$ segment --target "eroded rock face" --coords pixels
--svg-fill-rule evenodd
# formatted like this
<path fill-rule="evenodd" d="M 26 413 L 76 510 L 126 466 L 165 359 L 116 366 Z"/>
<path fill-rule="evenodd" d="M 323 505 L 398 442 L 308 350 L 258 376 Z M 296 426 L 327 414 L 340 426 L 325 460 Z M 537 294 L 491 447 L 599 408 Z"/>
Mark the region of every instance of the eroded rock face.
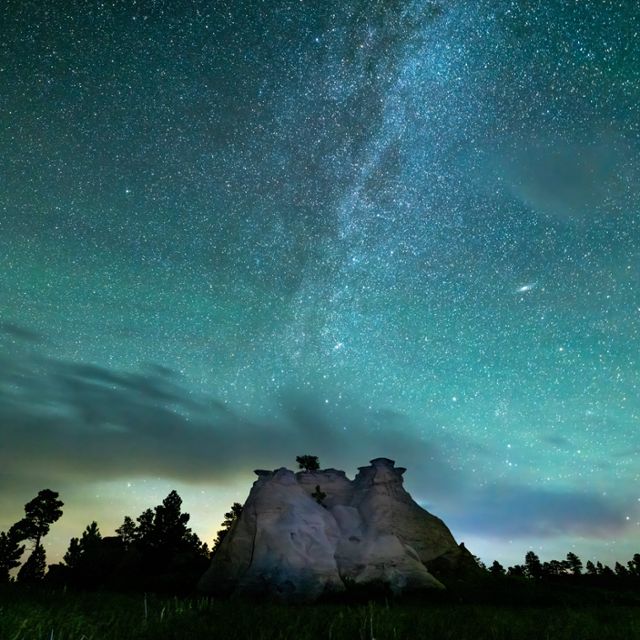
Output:
<path fill-rule="evenodd" d="M 403 487 L 403 468 L 396 468 L 393 460 L 377 457 L 366 467 L 361 467 L 353 482 L 341 471 L 333 469 L 295 473 L 283 468 L 273 471 L 255 471 L 258 475 L 239 519 L 227 534 L 200 583 L 201 590 L 218 595 L 268 595 L 288 600 L 314 600 L 327 593 L 344 591 L 346 585 L 386 584 L 394 593 L 427 588 L 444 588 L 429 571 L 430 564 L 455 571 L 458 564 L 467 562 L 471 555 L 459 546 L 444 523 L 417 505 Z M 312 495 L 318 486 L 326 496 L 320 505 Z"/>

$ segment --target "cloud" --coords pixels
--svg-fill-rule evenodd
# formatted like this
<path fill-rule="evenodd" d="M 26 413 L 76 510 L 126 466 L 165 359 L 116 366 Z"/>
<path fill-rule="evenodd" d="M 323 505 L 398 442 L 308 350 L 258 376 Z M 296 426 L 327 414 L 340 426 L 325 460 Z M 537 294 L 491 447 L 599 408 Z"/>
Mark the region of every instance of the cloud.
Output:
<path fill-rule="evenodd" d="M 190 483 L 228 483 L 242 478 L 250 482 L 252 469 L 291 465 L 296 455 L 307 453 L 320 456 L 321 463 L 355 472 L 354 465 L 363 465 L 376 456 L 392 457 L 407 468 L 406 485 L 416 499 L 437 513 L 448 512 L 448 523 L 461 532 L 505 538 L 536 535 L 544 537 L 571 534 L 599 537 L 620 529 L 624 523 L 622 507 L 589 492 L 557 492 L 497 482 L 479 489 L 459 461 L 479 451 L 473 442 L 418 436 L 435 432 L 435 424 L 415 425 L 405 415 L 385 409 L 366 409 L 352 399 L 342 404 L 328 403 L 320 395 L 288 391 L 275 400 L 280 412 L 270 419 L 241 413 L 214 397 L 199 397 L 186 390 L 175 373 L 163 367 L 149 366 L 141 373 L 120 372 L 93 365 L 69 362 L 32 353 L 0 354 L 0 484 L 8 491 L 40 479 L 48 485 L 83 484 L 121 478 L 157 477 Z"/>
<path fill-rule="evenodd" d="M 544 538 L 569 535 L 602 538 L 624 529 L 626 525 L 622 501 L 613 501 L 599 494 L 584 491 L 556 490 L 504 483 L 497 483 L 475 492 L 468 511 L 454 518 L 456 525 L 477 535 L 505 538 L 534 537 Z"/>
<path fill-rule="evenodd" d="M 11 322 L 0 322 L 0 334 L 3 334 L 13 340 L 36 344 L 43 342 L 44 340 L 43 336 L 39 333 L 23 326 L 18 325 Z"/>
<path fill-rule="evenodd" d="M 534 210 L 565 219 L 579 220 L 588 219 L 594 215 L 623 213 L 636 196 L 640 165 L 637 160 L 639 150 L 619 132 L 606 127 L 594 127 L 586 139 L 574 133 L 574 139 L 541 138 L 524 145 L 512 156 L 504 159 L 502 169 L 515 196 Z"/>
<path fill-rule="evenodd" d="M 572 443 L 567 437 L 555 434 L 547 434 L 540 438 L 543 443 L 551 444 L 553 446 L 557 448 L 568 450 L 572 448 L 575 448 Z"/>
<path fill-rule="evenodd" d="M 435 481 L 446 473 L 440 453 L 433 443 L 417 440 L 403 415 L 385 411 L 369 411 L 347 407 L 328 410 L 321 398 L 293 392 L 283 394 L 277 401 L 282 408 L 277 420 L 242 414 L 214 397 L 198 397 L 186 390 L 169 370 L 152 366 L 142 373 L 119 372 L 92 365 L 21 353 L 20 357 L 0 356 L 0 434 L 5 445 L 0 452 L 0 467 L 5 475 L 17 478 L 35 471 L 55 479 L 102 480 L 121 477 L 162 476 L 189 482 L 223 481 L 258 466 L 272 468 L 291 463 L 300 452 L 314 453 L 335 466 L 350 467 L 356 460 L 360 465 L 379 455 L 395 455 L 406 460 L 406 451 L 417 468 L 430 462 L 427 477 Z M 448 483 L 441 480 L 436 483 L 442 492 Z"/>

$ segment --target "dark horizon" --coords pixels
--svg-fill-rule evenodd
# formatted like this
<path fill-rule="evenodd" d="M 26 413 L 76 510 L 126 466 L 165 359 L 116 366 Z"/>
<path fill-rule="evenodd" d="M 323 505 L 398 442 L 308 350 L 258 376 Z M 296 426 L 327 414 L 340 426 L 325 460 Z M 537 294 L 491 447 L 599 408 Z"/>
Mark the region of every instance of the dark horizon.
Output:
<path fill-rule="evenodd" d="M 474 554 L 475 560 L 482 569 L 494 575 L 518 576 L 531 578 L 538 568 L 545 579 L 564 574 L 545 573 L 549 571 L 557 571 L 562 564 L 565 577 L 573 575 L 594 576 L 598 573 L 605 581 L 601 586 L 610 588 L 616 586 L 609 581 L 617 576 L 624 583 L 638 575 L 640 553 L 636 553 L 626 561 L 618 560 L 611 564 L 603 563 L 599 559 L 589 558 L 584 561 L 573 545 L 564 556 L 557 558 L 542 558 L 532 549 L 528 549 L 520 558 L 521 562 L 514 562 L 512 567 L 495 558 L 491 560 L 484 559 Z M 230 513 L 225 513 L 224 520 L 220 522 L 216 536 L 209 539 L 201 539 L 196 532 L 195 544 L 207 553 L 214 553 L 223 533 L 220 528 L 228 530 L 231 522 L 228 518 L 233 514 L 235 518 L 243 510 L 244 502 L 235 502 L 229 508 Z M 126 514 L 120 523 L 120 527 L 127 526 L 127 519 L 133 527 L 140 527 L 146 512 L 153 511 L 162 508 L 162 504 L 174 496 L 182 503 L 182 499 L 173 488 L 170 493 L 157 505 L 149 505 L 138 515 Z M 123 535 L 117 526 L 113 532 L 102 531 L 97 519 L 93 518 L 82 531 L 83 535 L 90 530 L 94 531 L 106 540 L 121 540 Z M 30 556 L 35 546 L 34 540 L 24 539 L 18 535 L 19 544 L 23 549 L 19 563 L 10 572 L 11 576 L 16 577 L 18 570 Z M 47 555 L 46 567 L 56 569 L 60 563 L 64 566 L 68 566 L 68 560 L 60 554 L 51 558 Z M 187 516 L 184 524 L 191 532 L 192 516 L 186 510 L 180 509 Z M 296 475 L 309 473 L 309 469 L 300 464 L 293 470 Z M 18 527 L 20 518 L 5 528 L 9 535 Z M 60 500 L 60 515 L 52 522 L 53 526 L 64 514 L 64 503 Z M 254 470 L 255 475 L 262 476 L 269 474 L 269 470 Z M 326 471 L 336 472 L 335 468 L 319 468 L 316 473 L 321 474 Z M 58 578 L 51 578 L 48 572 L 48 578 L 51 584 L 57 584 Z M 70 544 L 64 551 L 71 552 L 74 540 L 70 539 Z M 463 540 L 456 541 L 461 548 L 466 546 Z M 50 489 L 38 492 L 38 497 L 43 493 L 51 493 Z M 52 493 L 56 500 L 60 498 L 58 491 Z M 45 555 L 47 545 L 44 538 L 39 544 L 45 546 Z M 317 457 L 305 455 L 304 458 L 314 458 L 317 462 Z M 79 531 L 76 540 L 82 537 Z M 50 534 L 48 529 L 45 538 Z M 407 469 L 401 468 L 402 473 Z M 369 462 L 374 464 L 375 459 Z M 396 462 L 390 459 L 391 464 Z M 281 467 L 274 472 L 286 467 Z M 632 569 L 634 562 L 636 567 Z M 524 569 L 524 574 L 520 573 Z"/>
<path fill-rule="evenodd" d="M 617 562 L 625 566 L 637 550 L 627 558 L 615 557 L 608 562 L 599 557 L 584 556 L 573 542 L 563 553 L 552 556 L 544 552 L 543 545 L 535 548 L 528 547 L 519 553 L 517 545 L 512 545 L 510 554 L 499 554 L 494 557 L 478 555 L 473 548 L 468 549 L 489 569 L 494 561 L 498 561 L 506 569 L 511 566 L 522 565 L 522 560 L 528 552 L 534 552 L 542 561 L 563 560 L 568 552 L 577 554 L 586 566 L 587 561 L 597 562 L 612 570 Z M 116 521 L 110 529 L 102 526 L 100 517 L 85 509 L 89 505 L 83 505 L 82 514 L 84 525 L 76 527 L 72 536 L 77 538 L 92 521 L 97 524 L 103 537 L 117 536 L 117 527 L 121 525 L 125 517 L 130 517 L 135 521 L 146 510 L 157 506 L 176 489 L 172 488 L 155 503 L 148 503 L 138 510 L 125 513 Z M 52 525 L 52 531 L 43 540 L 43 545 L 47 554 L 47 564 L 51 566 L 62 561 L 62 557 L 69 547 L 70 537 L 66 542 L 61 530 L 71 530 L 72 526 L 64 522 L 64 515 L 68 509 L 66 503 L 63 509 L 62 522 L 58 521 Z M 206 528 L 197 525 L 202 519 L 201 514 L 190 513 L 187 505 L 183 505 L 183 513 L 189 513 L 189 526 L 210 549 L 216 536 L 210 532 L 217 532 L 224 522 L 222 516 L 215 524 L 210 520 Z M 6 522 L 0 529 L 8 531 L 24 513 L 16 511 L 14 520 Z M 22 564 L 28 558 L 33 546 L 29 541 L 24 541 L 25 550 L 21 559 Z M 452 532 L 458 543 L 469 547 L 469 543 L 459 537 L 453 528 Z M 293 465 L 281 465 L 285 468 L 290 468 L 297 473 L 301 473 L 299 466 Z M 432 514 L 441 518 L 441 514 L 431 510 Z M 426 504 L 418 502 L 421 506 L 429 511 Z M 234 502 L 244 503 L 244 499 L 240 498 Z M 498 533 L 506 534 L 510 531 L 499 530 Z M 331 468 L 336 467 L 321 467 L 320 471 Z M 231 502 L 223 510 L 229 510 Z M 254 470 L 252 482 L 256 480 Z M 638 548 L 633 543 L 630 548 Z M 520 531 L 521 535 L 530 532 Z M 16 574 L 17 570 L 12 571 L 12 575 Z M 352 474 L 355 479 L 357 472 Z M 74 512 L 73 504 L 70 511 Z M 523 535 L 521 539 L 527 538 Z"/>

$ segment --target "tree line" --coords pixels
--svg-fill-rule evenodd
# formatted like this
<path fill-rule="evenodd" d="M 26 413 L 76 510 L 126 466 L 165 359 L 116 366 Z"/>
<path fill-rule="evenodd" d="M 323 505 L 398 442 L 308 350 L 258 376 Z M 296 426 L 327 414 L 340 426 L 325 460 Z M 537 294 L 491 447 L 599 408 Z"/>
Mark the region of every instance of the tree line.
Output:
<path fill-rule="evenodd" d="M 477 560 L 478 564 L 482 570 L 495 579 L 528 579 L 534 581 L 559 583 L 586 584 L 609 587 L 622 586 L 627 586 L 633 583 L 640 586 L 640 553 L 633 554 L 632 559 L 623 564 L 617 561 L 613 567 L 589 560 L 584 565 L 580 558 L 573 552 L 569 552 L 564 560 L 553 560 L 542 562 L 537 554 L 531 550 L 526 553 L 523 564 L 517 564 L 506 568 L 496 560 L 488 567 L 481 562 Z"/>
<path fill-rule="evenodd" d="M 46 555 L 42 540 L 47 534 L 51 525 L 61 517 L 63 504 L 57 492 L 46 489 L 25 505 L 25 516 L 0 535 L 0 583 L 16 582 L 24 584 L 44 583 L 54 585 L 67 585 L 85 589 L 102 588 L 148 590 L 152 591 L 185 592 L 192 590 L 208 566 L 212 552 L 188 526 L 190 515 L 182 511 L 182 500 L 176 491 L 171 491 L 161 504 L 143 511 L 135 520 L 127 515 L 113 536 L 103 536 L 96 521 L 90 522 L 80 536 L 71 539 L 62 562 L 50 565 L 47 572 Z M 242 506 L 236 502 L 227 514 L 213 546 L 215 550 L 242 511 Z M 30 549 L 25 561 L 21 562 L 26 547 Z"/>
<path fill-rule="evenodd" d="M 45 549 L 42 543 L 50 528 L 62 515 L 63 503 L 55 491 L 44 489 L 24 506 L 24 516 L 5 532 L 0 532 L 0 584 L 16 581 L 24 584 L 44 583 L 85 588 L 137 589 L 178 593 L 191 591 L 208 567 L 210 560 L 242 513 L 242 505 L 235 502 L 224 516 L 224 520 L 210 549 L 188 526 L 190 515 L 182 511 L 182 500 L 175 490 L 170 492 L 160 505 L 144 510 L 136 519 L 126 516 L 113 536 L 103 536 L 96 521 L 89 523 L 79 537 L 72 538 L 61 562 L 47 566 Z M 525 554 L 524 562 L 506 568 L 496 560 L 488 567 L 476 557 L 476 562 L 482 574 L 497 585 L 524 581 L 543 584 L 580 584 L 622 589 L 640 586 L 640 552 L 625 564 L 616 562 L 613 568 L 590 560 L 584 564 L 575 553 L 569 552 L 563 560 L 542 561 L 533 550 Z M 299 468 L 311 472 L 320 469 L 317 456 L 304 455 L 296 458 Z M 321 506 L 326 495 L 317 485 L 312 496 Z M 22 559 L 27 547 L 29 552 L 24 563 Z"/>
<path fill-rule="evenodd" d="M 64 504 L 56 491 L 45 489 L 25 505 L 25 516 L 4 532 L 0 532 L 0 584 L 15 581 L 22 583 L 36 583 L 44 581 L 55 584 L 67 584 L 85 588 L 102 587 L 186 590 L 194 586 L 207 567 L 211 557 L 215 553 L 242 511 L 241 503 L 234 503 L 226 514 L 210 550 L 188 526 L 190 515 L 181 511 L 182 500 L 175 490 L 170 492 L 160 505 L 146 510 L 134 520 L 128 515 L 115 532 L 116 536 L 103 536 L 96 521 L 89 523 L 79 537 L 72 538 L 61 563 L 50 565 L 47 572 L 46 554 L 42 541 L 49 531 L 51 525 L 61 517 Z M 303 455 L 295 457 L 299 468 L 308 471 L 319 470 L 318 456 Z M 317 487 L 313 496 L 320 504 L 326 495 Z M 25 562 L 20 562 L 28 546 L 30 551 Z M 11 573 L 19 567 L 16 577 Z"/>

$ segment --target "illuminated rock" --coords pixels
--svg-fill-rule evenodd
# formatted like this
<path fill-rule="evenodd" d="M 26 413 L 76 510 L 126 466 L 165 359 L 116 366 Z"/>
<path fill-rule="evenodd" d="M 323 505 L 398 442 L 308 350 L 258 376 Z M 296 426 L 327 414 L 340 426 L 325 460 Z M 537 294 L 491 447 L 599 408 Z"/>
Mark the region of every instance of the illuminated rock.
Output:
<path fill-rule="evenodd" d="M 453 573 L 461 567 L 473 564 L 472 557 L 463 546 L 459 547 L 444 523 L 417 505 L 403 487 L 403 468 L 396 468 L 392 459 L 376 458 L 366 467 L 361 467 L 355 479 L 349 481 L 344 472 L 333 469 L 294 473 L 284 468 L 273 471 L 256 471 L 258 477 L 247 499 L 240 517 L 225 537 L 200 583 L 201 591 L 219 595 L 265 595 L 288 600 L 314 600 L 326 594 L 339 592 L 352 585 L 387 588 L 396 594 L 420 589 L 444 588 L 429 570 L 430 565 Z M 315 495 L 318 487 L 325 496 L 319 504 Z"/>

